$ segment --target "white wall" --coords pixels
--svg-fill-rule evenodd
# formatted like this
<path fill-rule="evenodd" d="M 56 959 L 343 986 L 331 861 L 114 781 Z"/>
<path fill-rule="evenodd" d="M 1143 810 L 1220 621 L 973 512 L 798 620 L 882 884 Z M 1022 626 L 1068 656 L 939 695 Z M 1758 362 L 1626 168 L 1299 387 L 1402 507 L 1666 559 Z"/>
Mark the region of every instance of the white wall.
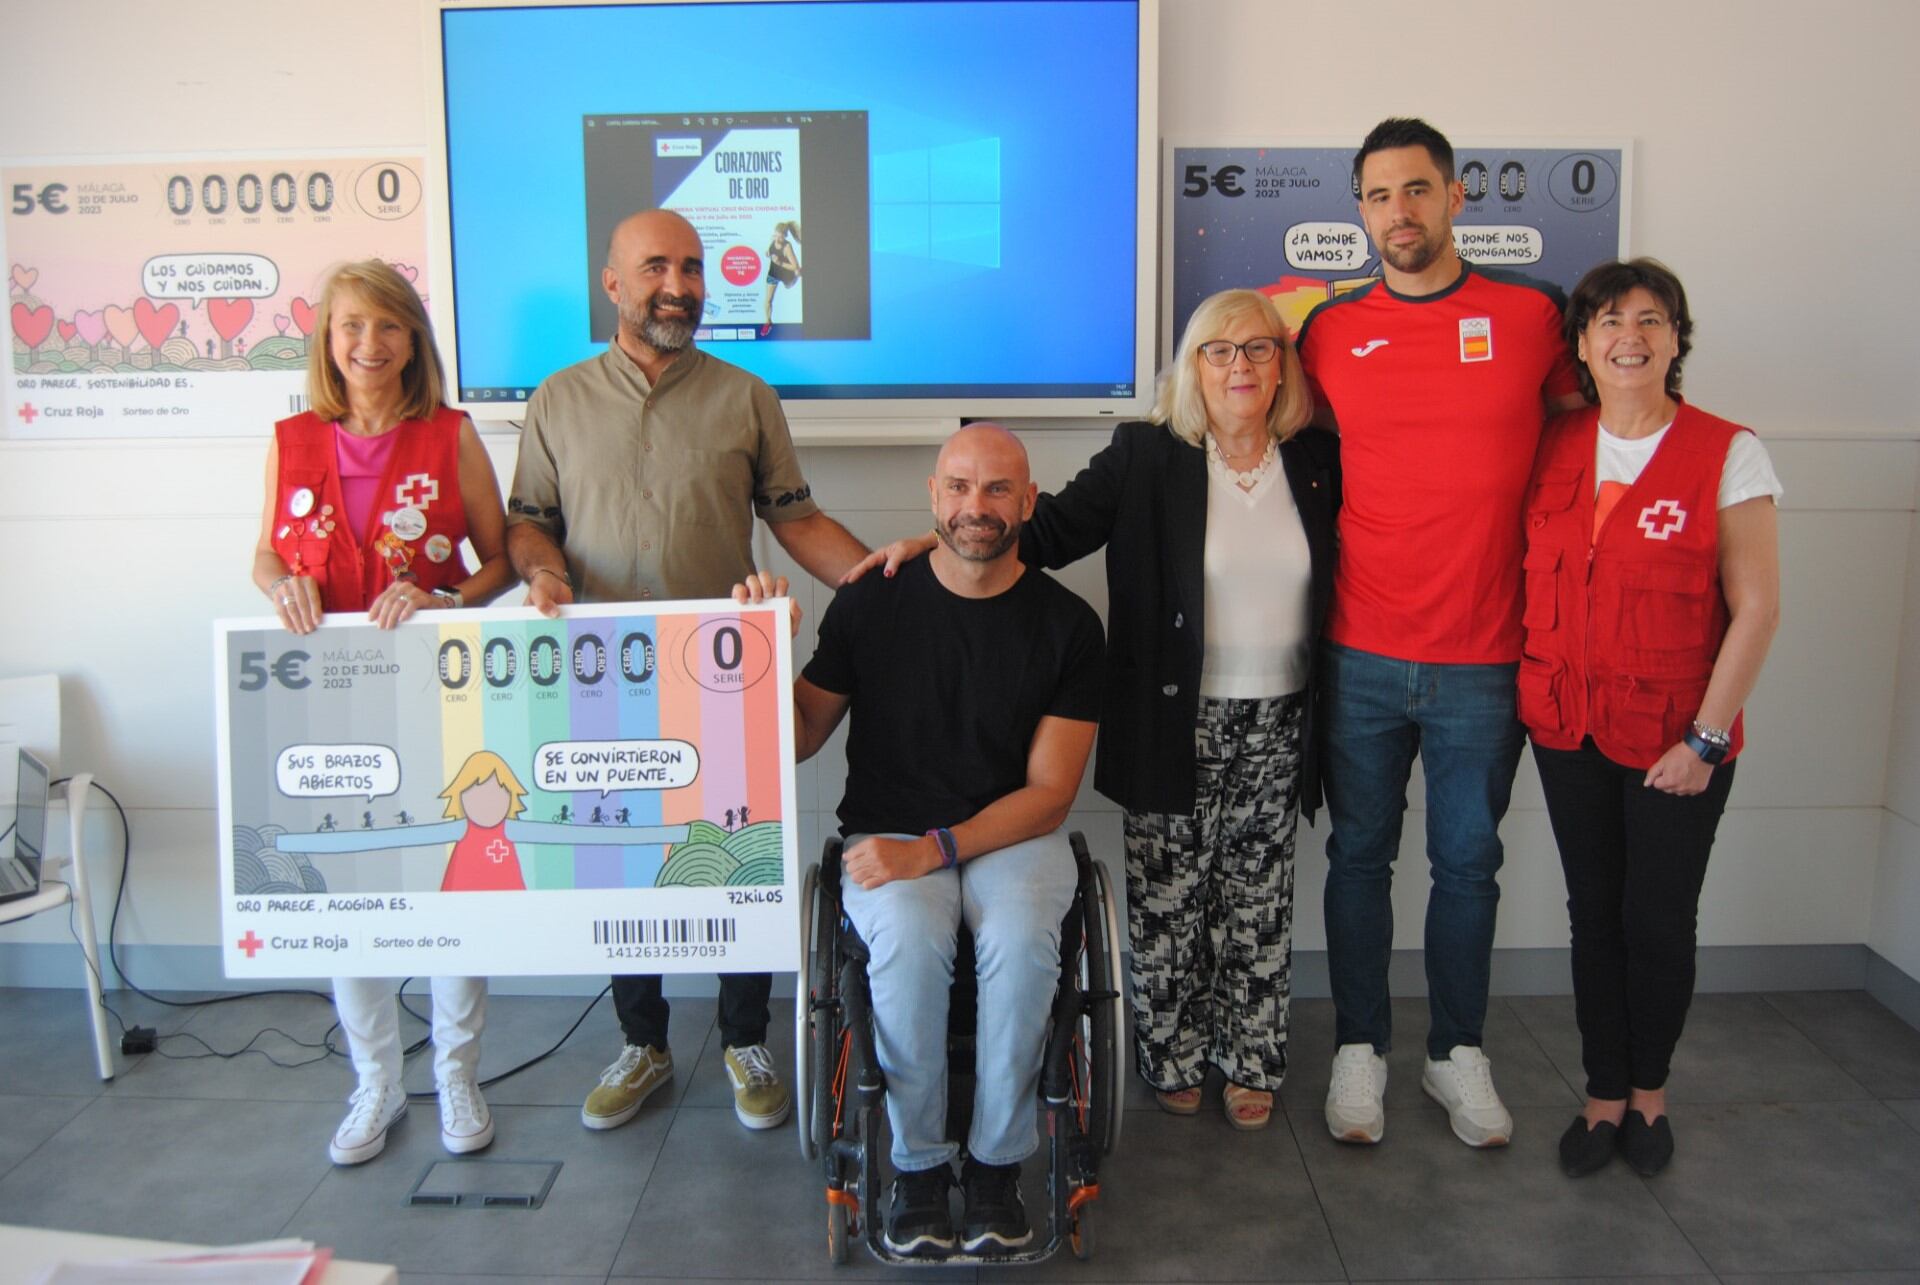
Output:
<path fill-rule="evenodd" d="M 1920 978 L 1920 496 L 1920 432 L 1910 388 L 1910 297 L 1920 281 L 1920 156 L 1911 136 L 1920 98 L 1903 62 L 1920 43 L 1920 8 L 1901 0 L 1834 2 L 1817 12 L 1779 0 L 1621 0 L 1613 4 L 1382 1 L 1366 7 L 1266 0 L 1163 0 L 1162 130 L 1171 137 L 1354 139 L 1384 114 L 1421 113 L 1455 136 L 1632 137 L 1637 149 L 1632 249 L 1662 256 L 1686 278 L 1700 322 L 1687 388 L 1697 403 L 1755 426 L 1771 447 L 1789 491 L 1781 520 L 1786 622 L 1748 716 L 1753 733 L 1703 899 L 1702 940 L 1711 946 L 1865 943 Z M 134 874 L 122 941 L 208 947 L 217 941 L 209 619 L 260 609 L 245 573 L 256 524 L 265 424 L 250 438 L 141 444 L 0 442 L 0 676 L 57 669 L 66 679 L 66 767 L 92 767 L 128 806 L 134 829 Z M 61 10 L 14 7 L 5 21 L 15 104 L 0 126 L 0 158 L 425 144 L 419 27 L 410 8 L 379 0 L 269 6 L 196 0 L 157 7 L 78 1 Z M 869 541 L 922 527 L 925 448 L 808 447 L 802 456 L 822 503 Z M 1511 819 L 1500 946 L 1564 946 L 1564 894 L 1533 772 L 1523 767 Z M 1062 483 L 1102 437 L 1055 427 L 1027 433 L 1042 485 Z M 1321 831 L 1301 831 L 1296 946 L 1320 948 Z M 841 760 L 833 747 L 801 776 L 806 848 L 831 824 Z M 1399 889 L 1401 946 L 1417 945 L 1424 880 L 1417 787 Z M 65 925 L 49 917 L 0 931 L 0 985 L 8 982 L 5 943 L 64 941 Z M 1077 819 L 1108 852 L 1117 848 L 1118 814 L 1088 790 Z M 71 67 L 84 65 L 92 83 L 143 86 L 143 99 L 71 92 Z M 1098 605 L 1105 602 L 1097 566 L 1082 563 L 1064 578 Z M 244 28 L 251 58 L 193 61 Z M 504 476 L 515 441 L 488 439 Z M 804 605 L 816 620 L 827 594 L 809 585 Z"/>

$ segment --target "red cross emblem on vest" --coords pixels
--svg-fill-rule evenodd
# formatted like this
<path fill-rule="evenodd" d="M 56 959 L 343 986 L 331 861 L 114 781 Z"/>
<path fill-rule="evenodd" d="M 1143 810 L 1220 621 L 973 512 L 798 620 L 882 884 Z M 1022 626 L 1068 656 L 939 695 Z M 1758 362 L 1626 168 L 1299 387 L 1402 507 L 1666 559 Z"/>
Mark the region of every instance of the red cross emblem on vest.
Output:
<path fill-rule="evenodd" d="M 491 841 L 486 850 L 486 854 L 494 864 L 502 863 L 511 850 L 504 840 L 496 838 Z"/>
<path fill-rule="evenodd" d="M 437 481 L 425 473 L 409 474 L 400 485 L 396 485 L 395 498 L 397 503 L 424 510 L 440 495 Z"/>
<path fill-rule="evenodd" d="M 1647 538 L 1664 541 L 1683 529 L 1688 515 L 1676 499 L 1662 499 L 1642 510 L 1636 523 L 1645 533 Z"/>

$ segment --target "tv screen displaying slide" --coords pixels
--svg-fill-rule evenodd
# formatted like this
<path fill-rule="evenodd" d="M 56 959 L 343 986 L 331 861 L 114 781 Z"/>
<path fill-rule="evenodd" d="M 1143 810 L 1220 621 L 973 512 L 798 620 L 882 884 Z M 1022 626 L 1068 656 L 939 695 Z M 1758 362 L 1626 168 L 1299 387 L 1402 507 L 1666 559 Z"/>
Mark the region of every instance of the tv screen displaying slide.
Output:
<path fill-rule="evenodd" d="M 440 221 L 453 298 L 434 300 L 459 402 L 471 410 L 511 415 L 547 374 L 593 355 L 613 337 L 618 317 L 600 282 L 611 230 L 627 213 L 660 206 L 684 214 L 703 241 L 705 300 L 697 344 L 767 380 L 801 414 L 1102 415 L 1138 412 L 1150 390 L 1150 282 L 1152 95 L 1141 31 L 1153 0 L 774 0 L 768 3 L 463 4 L 445 0 L 436 14 L 446 185 Z"/>

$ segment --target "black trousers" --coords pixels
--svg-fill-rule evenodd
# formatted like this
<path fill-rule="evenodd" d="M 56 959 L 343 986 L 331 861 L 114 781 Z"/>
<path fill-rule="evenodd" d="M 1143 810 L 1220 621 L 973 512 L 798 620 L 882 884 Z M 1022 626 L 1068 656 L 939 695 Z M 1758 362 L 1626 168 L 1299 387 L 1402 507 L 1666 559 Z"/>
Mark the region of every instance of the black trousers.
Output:
<path fill-rule="evenodd" d="M 769 1020 L 768 1001 L 771 989 L 771 974 L 721 973 L 717 1022 L 726 1047 L 737 1047 L 764 1043 Z M 617 1016 L 627 1044 L 668 1049 L 669 1004 L 662 994 L 661 978 L 657 975 L 617 975 L 612 978 L 612 992 Z"/>
<path fill-rule="evenodd" d="M 1568 888 L 1574 990 L 1589 1097 L 1624 1100 L 1632 1089 L 1663 1088 L 1693 993 L 1698 902 L 1713 841 L 1733 781 L 1734 762 L 1715 767 L 1703 794 L 1680 797 L 1643 786 L 1644 769 L 1624 767 L 1600 753 L 1589 738 L 1578 751 L 1533 747 Z"/>

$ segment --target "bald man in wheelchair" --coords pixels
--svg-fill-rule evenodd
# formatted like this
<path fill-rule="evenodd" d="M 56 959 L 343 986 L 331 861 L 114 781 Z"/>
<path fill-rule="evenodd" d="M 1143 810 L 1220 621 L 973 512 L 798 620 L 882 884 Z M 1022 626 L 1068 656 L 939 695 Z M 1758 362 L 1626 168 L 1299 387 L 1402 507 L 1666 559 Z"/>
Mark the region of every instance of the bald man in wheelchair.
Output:
<path fill-rule="evenodd" d="M 842 587 L 821 621 L 815 653 L 794 685 L 796 756 L 810 758 L 851 711 L 846 791 L 840 807 L 846 913 L 867 946 L 877 1053 L 885 1078 L 895 1180 L 884 1238 L 889 1250 L 906 1255 L 987 1254 L 1024 1247 L 1033 1236 L 1017 1181 L 1021 1163 L 1039 1147 L 1035 1100 L 1049 1013 L 1060 974 L 1059 930 L 1076 888 L 1076 868 L 1064 829 L 1094 738 L 1101 691 L 1102 631 L 1092 607 L 1017 557 L 1019 532 L 1036 502 L 1025 450 L 1011 432 L 985 424 L 966 427 L 945 442 L 928 485 L 939 543 L 929 556 Z M 959 1144 L 946 1136 L 948 996 L 961 922 L 974 937 L 978 994 L 975 1094 L 961 1186 L 964 1212 L 957 1233 L 948 1199 Z M 784 582 L 763 573 L 734 592 L 744 602 L 784 592 Z"/>

